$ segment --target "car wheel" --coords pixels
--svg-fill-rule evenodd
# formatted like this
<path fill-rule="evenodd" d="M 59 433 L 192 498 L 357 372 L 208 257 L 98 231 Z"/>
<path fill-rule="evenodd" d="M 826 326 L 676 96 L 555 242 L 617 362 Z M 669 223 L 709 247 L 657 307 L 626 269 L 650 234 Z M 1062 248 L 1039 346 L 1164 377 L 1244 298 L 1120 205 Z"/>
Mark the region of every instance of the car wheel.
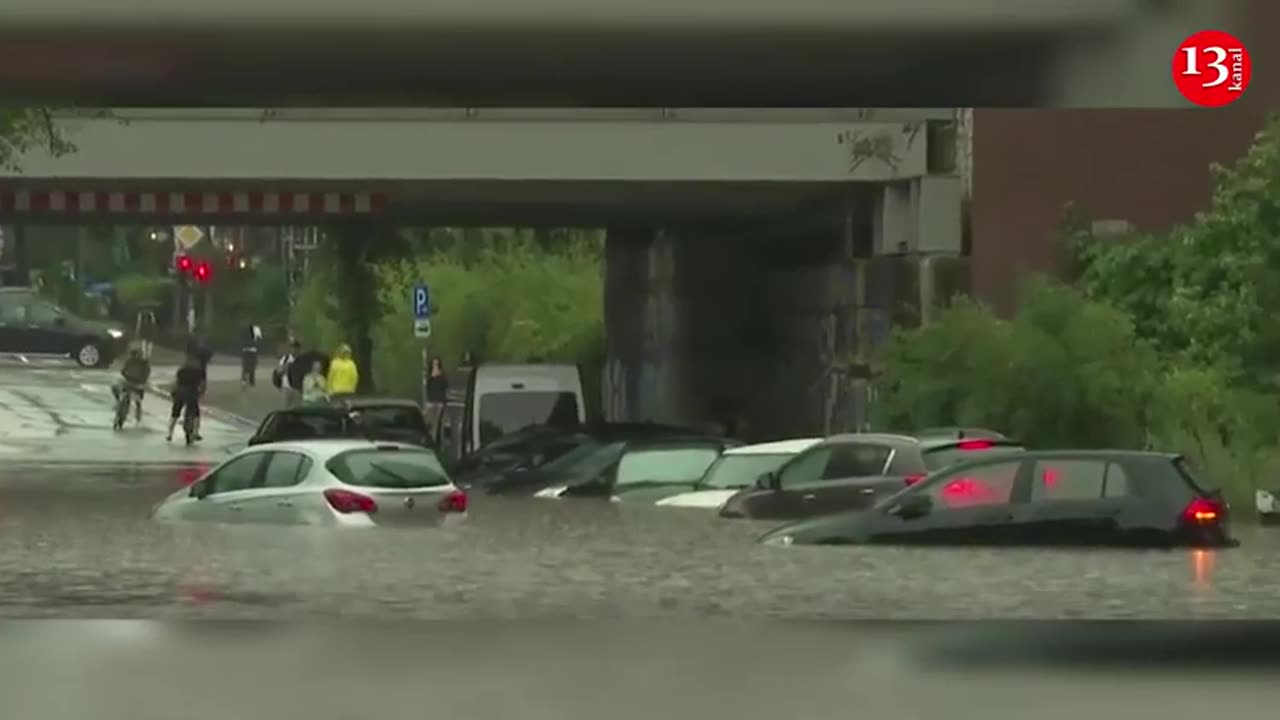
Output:
<path fill-rule="evenodd" d="M 76 351 L 75 358 L 76 362 L 82 367 L 87 368 L 93 368 L 102 367 L 104 358 L 100 350 L 96 344 L 92 343 L 87 343 Z"/>

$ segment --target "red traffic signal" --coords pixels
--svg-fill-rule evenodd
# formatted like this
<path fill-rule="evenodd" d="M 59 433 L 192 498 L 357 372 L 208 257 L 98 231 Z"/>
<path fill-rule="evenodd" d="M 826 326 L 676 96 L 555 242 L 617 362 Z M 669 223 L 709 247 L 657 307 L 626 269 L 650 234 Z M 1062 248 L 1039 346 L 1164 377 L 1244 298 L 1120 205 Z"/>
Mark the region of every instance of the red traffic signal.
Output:
<path fill-rule="evenodd" d="M 197 281 L 203 283 L 208 282 L 211 276 L 211 269 L 207 262 L 201 262 L 194 267 L 194 276 Z"/>
<path fill-rule="evenodd" d="M 187 273 L 192 270 L 192 259 L 186 255 L 179 255 L 176 259 L 176 267 L 180 272 Z"/>

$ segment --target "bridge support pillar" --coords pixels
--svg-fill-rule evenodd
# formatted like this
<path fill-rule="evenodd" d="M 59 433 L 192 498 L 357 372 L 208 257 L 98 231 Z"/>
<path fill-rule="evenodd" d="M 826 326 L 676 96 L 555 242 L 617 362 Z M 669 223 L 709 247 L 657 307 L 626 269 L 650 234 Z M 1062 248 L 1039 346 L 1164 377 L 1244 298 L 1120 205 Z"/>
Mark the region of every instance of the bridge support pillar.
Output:
<path fill-rule="evenodd" d="M 393 227 L 379 221 L 350 221 L 329 226 L 327 232 L 335 242 L 338 281 L 336 290 L 339 300 L 339 323 L 343 330 L 344 342 L 350 345 L 359 370 L 358 393 L 367 394 L 374 393 L 376 369 L 373 365 L 373 330 L 379 319 L 379 302 L 373 264 L 380 259 L 395 255 L 401 248 Z M 329 353 L 335 348 L 324 348 Z"/>

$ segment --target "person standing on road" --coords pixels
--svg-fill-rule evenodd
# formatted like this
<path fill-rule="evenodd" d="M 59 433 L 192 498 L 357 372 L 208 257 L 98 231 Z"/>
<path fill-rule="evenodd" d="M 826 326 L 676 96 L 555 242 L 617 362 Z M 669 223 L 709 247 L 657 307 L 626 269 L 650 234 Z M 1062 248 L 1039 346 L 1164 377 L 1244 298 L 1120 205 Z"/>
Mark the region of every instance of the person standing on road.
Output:
<path fill-rule="evenodd" d="M 298 384 L 294 386 L 294 367 L 298 358 L 302 354 L 301 343 L 296 339 L 292 339 L 289 348 L 283 355 L 273 373 L 273 385 L 282 391 L 285 409 L 295 408 L 301 404 L 301 378 L 297 378 Z"/>
<path fill-rule="evenodd" d="M 138 313 L 135 331 L 142 357 L 149 361 L 151 356 L 157 328 L 156 315 L 150 310 L 143 309 Z"/>
<path fill-rule="evenodd" d="M 428 377 L 426 383 L 427 414 L 429 423 L 433 429 L 437 427 L 448 400 L 449 381 L 440 357 L 433 357 L 430 362 Z"/>
<path fill-rule="evenodd" d="M 185 411 L 193 418 L 193 440 L 201 440 L 200 429 L 200 400 L 206 390 L 207 376 L 200 357 L 193 355 L 189 355 L 184 365 L 177 370 L 172 393 L 172 406 L 166 441 L 171 441 L 175 427 Z"/>
<path fill-rule="evenodd" d="M 349 395 L 356 393 L 359 379 L 359 372 L 358 367 L 352 356 L 352 350 L 349 345 L 343 344 L 338 347 L 335 357 L 330 361 L 327 377 L 327 390 L 330 396 Z"/>
<path fill-rule="evenodd" d="M 241 378 L 242 386 L 251 387 L 256 386 L 256 372 L 258 364 L 259 350 L 262 337 L 262 332 L 259 326 L 251 323 L 245 329 L 241 352 Z"/>
<path fill-rule="evenodd" d="M 328 402 L 329 396 L 326 387 L 326 381 L 322 363 L 318 361 L 312 361 L 310 370 L 304 377 L 302 381 L 302 404 L 307 405 L 321 405 Z"/>

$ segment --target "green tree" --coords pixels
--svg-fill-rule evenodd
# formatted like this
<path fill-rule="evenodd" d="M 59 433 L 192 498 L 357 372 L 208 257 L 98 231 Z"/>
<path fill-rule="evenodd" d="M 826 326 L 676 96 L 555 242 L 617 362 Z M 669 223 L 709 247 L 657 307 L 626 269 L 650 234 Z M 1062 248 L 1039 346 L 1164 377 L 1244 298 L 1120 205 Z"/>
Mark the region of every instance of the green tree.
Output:
<path fill-rule="evenodd" d="M 53 111 L 47 108 L 18 108 L 14 109 L 0 109 L 0 171 L 21 172 L 21 158 L 33 150 L 42 150 L 55 157 L 59 157 L 75 151 L 75 147 L 58 126 Z"/>
<path fill-rule="evenodd" d="M 1271 382 L 1280 368 L 1280 283 L 1273 282 L 1274 268 L 1280 267 L 1280 114 L 1270 118 L 1247 153 L 1230 167 L 1213 166 L 1214 192 L 1209 208 L 1187 225 L 1175 229 L 1166 236 L 1139 234 L 1120 239 L 1095 239 L 1079 230 L 1072 239 L 1078 250 L 1081 287 L 1091 296 L 1114 305 L 1133 316 L 1140 335 L 1151 340 L 1162 350 L 1196 366 L 1220 366 L 1229 376 Z"/>

